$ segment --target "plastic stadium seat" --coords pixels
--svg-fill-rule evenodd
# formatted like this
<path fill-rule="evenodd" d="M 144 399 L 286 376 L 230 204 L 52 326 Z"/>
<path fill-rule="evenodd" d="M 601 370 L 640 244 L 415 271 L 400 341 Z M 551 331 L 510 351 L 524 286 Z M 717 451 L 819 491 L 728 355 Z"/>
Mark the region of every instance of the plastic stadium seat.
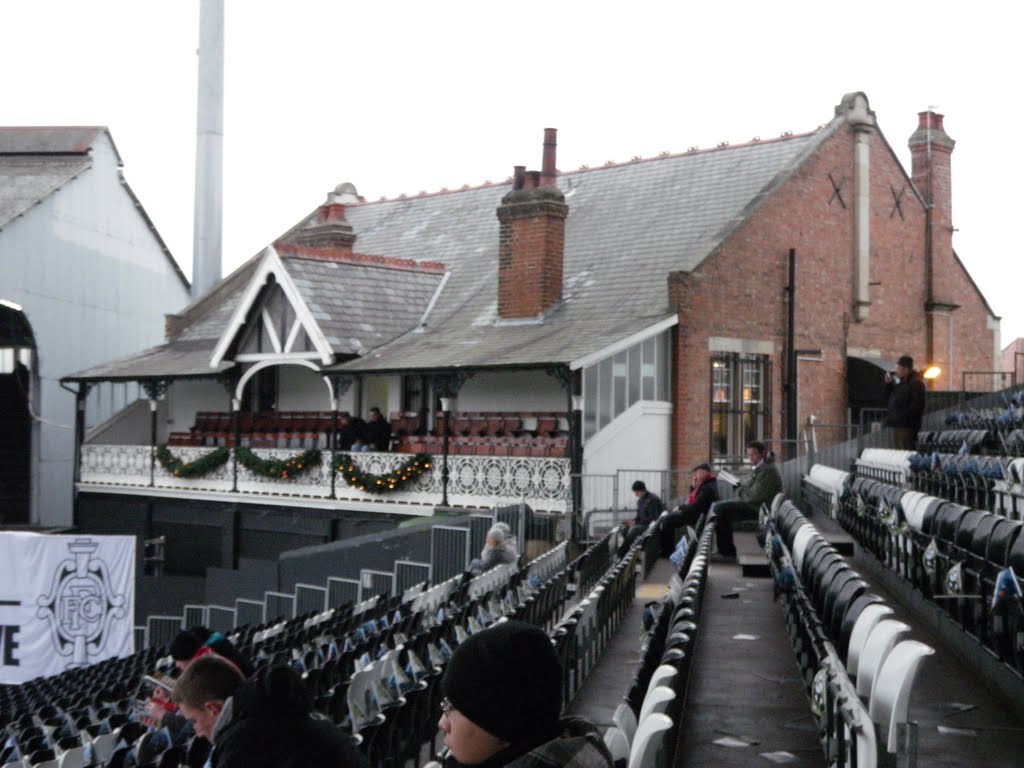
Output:
<path fill-rule="evenodd" d="M 666 686 L 659 686 L 652 689 L 644 698 L 638 718 L 638 722 L 642 725 L 646 718 L 653 714 L 658 713 L 664 714 L 669 705 L 676 697 L 675 692 L 670 688 Z"/>
<path fill-rule="evenodd" d="M 65 751 L 60 755 L 59 762 L 60 768 L 84 768 L 85 764 L 85 746 L 78 746 Z"/>
<path fill-rule="evenodd" d="M 625 735 L 617 726 L 610 726 L 605 732 L 603 740 L 612 758 L 615 765 L 626 765 L 629 758 L 630 748 L 630 744 Z"/>
<path fill-rule="evenodd" d="M 840 658 L 846 661 L 848 657 L 852 633 L 862 613 L 871 605 L 884 605 L 883 601 L 878 595 L 865 593 L 854 599 L 840 619 L 839 631 L 833 635 L 833 640 Z M 838 612 L 834 615 L 834 619 L 839 618 Z"/>
<path fill-rule="evenodd" d="M 631 747 L 628 768 L 649 768 L 658 764 L 657 757 L 662 748 L 666 734 L 673 726 L 672 720 L 664 714 L 655 713 L 640 722 L 637 732 Z"/>
<path fill-rule="evenodd" d="M 898 751 L 898 726 L 907 722 L 910 697 L 916 675 L 924 658 L 935 653 L 933 648 L 917 641 L 907 640 L 896 645 L 888 655 L 877 677 L 869 704 L 869 713 L 873 721 L 884 727 L 888 727 L 887 751 L 894 754 Z"/>
<path fill-rule="evenodd" d="M 847 671 L 851 678 L 855 678 L 858 674 L 860 657 L 865 643 L 876 625 L 887 617 L 893 615 L 894 611 L 888 606 L 879 602 L 864 607 L 850 633 L 846 662 Z"/>
<path fill-rule="evenodd" d="M 893 647 L 909 633 L 911 628 L 906 624 L 897 620 L 885 619 L 877 624 L 873 629 L 861 651 L 857 674 L 857 691 L 858 695 L 870 700 L 879 672 Z"/>
<path fill-rule="evenodd" d="M 1003 567 L 1007 562 L 1008 556 L 1020 533 L 1021 523 L 1014 521 L 1003 519 L 994 526 L 990 536 L 986 559 L 998 566 Z"/>
<path fill-rule="evenodd" d="M 648 696 L 656 688 L 660 686 L 671 688 L 677 675 L 677 669 L 669 665 L 660 665 L 655 669 L 648 686 Z"/>
<path fill-rule="evenodd" d="M 625 736 L 627 740 L 627 744 L 631 745 L 637 729 L 637 720 L 635 712 L 625 703 L 620 703 L 617 707 L 613 715 L 613 722 Z"/>
<path fill-rule="evenodd" d="M 807 549 L 809 545 L 815 537 L 816 531 L 813 525 L 805 524 L 798 529 L 793 540 L 793 544 L 791 548 L 793 565 L 797 572 L 801 571 Z"/>

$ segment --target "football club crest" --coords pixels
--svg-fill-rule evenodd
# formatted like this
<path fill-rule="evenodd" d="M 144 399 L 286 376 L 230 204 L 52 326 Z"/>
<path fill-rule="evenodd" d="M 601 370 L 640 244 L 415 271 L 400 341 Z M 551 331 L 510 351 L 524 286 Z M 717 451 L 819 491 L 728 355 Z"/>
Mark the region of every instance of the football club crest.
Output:
<path fill-rule="evenodd" d="M 104 651 L 112 621 L 128 615 L 125 595 L 114 593 L 108 567 L 104 561 L 93 556 L 99 548 L 99 543 L 89 538 L 78 538 L 66 545 L 72 557 L 61 562 L 54 571 L 50 593 L 37 598 L 37 616 L 48 621 L 54 648 L 61 656 L 70 657 L 67 669 L 87 666 Z"/>

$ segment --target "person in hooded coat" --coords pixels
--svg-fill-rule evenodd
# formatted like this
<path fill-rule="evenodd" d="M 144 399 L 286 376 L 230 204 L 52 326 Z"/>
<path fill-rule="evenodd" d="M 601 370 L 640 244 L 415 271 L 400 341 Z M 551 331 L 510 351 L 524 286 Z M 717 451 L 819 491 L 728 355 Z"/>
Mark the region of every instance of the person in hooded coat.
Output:
<path fill-rule="evenodd" d="M 519 558 L 515 539 L 508 524 L 499 522 L 492 526 L 486 534 L 485 543 L 479 558 L 473 560 L 470 565 L 470 571 L 475 574 L 483 573 L 499 565 L 516 563 Z"/>
<path fill-rule="evenodd" d="M 172 699 L 193 726 L 197 735 L 210 739 L 213 745 L 208 764 L 213 768 L 368 768 L 369 762 L 356 747 L 352 739 L 331 722 L 313 715 L 311 702 L 300 677 L 289 667 L 274 667 L 260 682 L 246 682 L 239 670 L 226 659 L 210 654 L 196 659 L 183 672 L 172 693 Z"/>
<path fill-rule="evenodd" d="M 595 727 L 581 718 L 560 718 L 562 669 L 550 640 L 540 628 L 522 622 L 508 621 L 498 623 L 469 637 L 457 647 L 445 670 L 442 682 L 442 713 L 439 724 L 449 754 L 443 759 L 445 768 L 472 766 L 483 768 L 613 768 L 613 760 Z"/>

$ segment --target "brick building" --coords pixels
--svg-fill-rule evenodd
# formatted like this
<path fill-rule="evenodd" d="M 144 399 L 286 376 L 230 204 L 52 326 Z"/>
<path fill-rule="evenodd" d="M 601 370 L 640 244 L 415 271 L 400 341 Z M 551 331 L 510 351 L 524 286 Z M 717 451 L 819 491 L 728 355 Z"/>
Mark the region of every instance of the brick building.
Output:
<path fill-rule="evenodd" d="M 1024 383 L 1024 338 L 1018 337 L 1002 349 L 1001 356 L 1001 364 L 998 369 L 1014 375 L 1014 383 L 1019 384 Z"/>
<path fill-rule="evenodd" d="M 472 413 L 561 413 L 550 432 L 537 426 L 535 439 L 568 432 L 568 446 L 558 448 L 577 472 L 604 478 L 628 470 L 684 470 L 699 461 L 740 456 L 746 439 L 765 438 L 781 453 L 813 417 L 819 425 L 842 425 L 883 404 L 882 374 L 904 352 L 943 369 L 933 388 L 958 389 L 964 371 L 994 371 L 999 351 L 998 320 L 952 248 L 950 156 L 954 145 L 937 113 L 924 112 L 910 138 L 912 169 L 903 169 L 862 93 L 845 95 L 828 123 L 808 133 L 572 171 L 557 171 L 554 130 L 546 131 L 541 171 L 516 166 L 508 182 L 367 203 L 344 184 L 317 210 L 168 323 L 168 342 L 139 356 L 87 370 L 69 379 L 82 382 L 135 379 L 159 383 L 169 402 L 158 406 L 160 440 L 189 424 L 197 408 L 341 409 L 363 414 L 371 404 L 393 413 L 418 414 L 420 435 L 432 429 L 442 404 Z M 471 446 L 476 455 L 533 456 L 507 436 Z M 466 471 L 478 479 L 490 477 L 485 467 Z"/>

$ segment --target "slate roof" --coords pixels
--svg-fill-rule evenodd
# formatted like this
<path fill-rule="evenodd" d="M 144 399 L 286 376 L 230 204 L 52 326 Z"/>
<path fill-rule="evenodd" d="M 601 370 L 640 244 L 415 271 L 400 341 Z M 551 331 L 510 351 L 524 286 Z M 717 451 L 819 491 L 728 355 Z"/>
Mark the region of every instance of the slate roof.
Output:
<path fill-rule="evenodd" d="M 839 117 L 813 133 L 559 174 L 557 181 L 569 207 L 565 236 L 563 301 L 536 324 L 497 323 L 498 204 L 512 186 L 506 183 L 402 199 L 347 205 L 344 215 L 356 234 L 356 251 L 421 266 L 404 270 L 379 264 L 339 263 L 304 257 L 302 247 L 286 245 L 290 235 L 315 221 L 315 211 L 275 244 L 285 266 L 338 357 L 360 356 L 334 364 L 331 369 L 358 372 L 444 369 L 454 367 L 526 367 L 570 363 L 674 315 L 668 304 L 667 276 L 674 271 L 691 271 L 720 246 L 842 121 Z M 258 260 L 254 258 L 182 313 L 184 330 L 169 345 L 149 351 L 151 368 L 172 375 L 175 360 L 181 374 L 201 369 L 201 341 L 212 350 L 232 315 Z M 109 365 L 108 374 L 128 378 L 148 363 L 144 356 Z M 436 292 L 437 300 L 420 328 L 419 323 Z M 445 281 L 436 266 L 439 261 L 449 274 Z"/>
<path fill-rule="evenodd" d="M 402 268 L 383 263 L 354 263 L 303 257 L 299 251 L 280 244 L 277 249 L 288 272 L 334 352 L 339 355 L 360 355 L 389 342 L 417 325 L 443 277 L 441 270 L 424 271 L 416 268 Z"/>
<path fill-rule="evenodd" d="M 571 362 L 662 320 L 670 314 L 666 279 L 669 272 L 693 270 L 774 190 L 831 129 L 832 125 L 811 134 L 560 174 L 557 182 L 569 205 L 564 252 L 564 301 L 538 325 L 496 325 L 498 222 L 495 211 L 510 183 L 415 198 L 369 203 L 348 208 L 347 217 L 357 235 L 357 247 L 364 252 L 443 261 L 452 274 L 423 333 L 411 333 L 363 357 L 337 366 L 352 371 L 392 370 L 462 366 L 517 366 Z"/>
<path fill-rule="evenodd" d="M 226 362 L 214 369 L 209 366 L 216 340 L 203 340 L 177 341 L 147 349 L 133 355 L 93 367 L 64 378 L 65 381 L 89 381 L 132 380 L 154 378 L 188 378 L 209 377 L 231 368 L 234 363 Z"/>

